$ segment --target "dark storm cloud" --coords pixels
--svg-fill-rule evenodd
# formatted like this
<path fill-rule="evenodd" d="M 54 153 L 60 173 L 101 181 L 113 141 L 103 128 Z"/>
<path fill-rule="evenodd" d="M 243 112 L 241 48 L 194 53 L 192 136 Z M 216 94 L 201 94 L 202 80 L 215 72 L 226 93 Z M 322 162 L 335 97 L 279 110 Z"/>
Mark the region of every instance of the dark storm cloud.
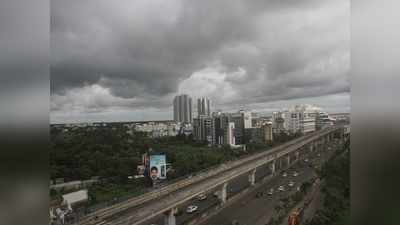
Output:
<path fill-rule="evenodd" d="M 111 78 L 122 79 L 145 86 L 147 90 L 160 95 L 176 90 L 178 79 L 189 76 L 195 70 L 201 68 L 219 47 L 226 42 L 233 40 L 240 40 L 241 36 L 247 33 L 247 21 L 241 17 L 242 13 L 240 8 L 223 4 L 218 6 L 188 2 L 176 6 L 178 11 L 173 9 L 164 16 L 158 16 L 164 13 L 163 10 L 146 8 L 148 14 L 135 15 L 136 7 L 140 8 L 142 3 L 125 1 L 119 7 L 117 3 L 111 3 L 118 6 L 114 10 L 107 7 L 111 2 L 107 1 L 97 1 L 91 5 L 68 1 L 52 1 L 52 56 L 54 57 L 52 71 L 52 91 L 56 92 L 65 88 L 82 85 L 86 83 L 95 83 L 102 76 Z M 230 7 L 224 15 L 220 15 L 220 11 L 225 5 Z M 118 15 L 124 6 L 132 9 L 120 13 L 127 13 L 127 15 Z M 120 87 L 111 87 L 114 93 L 119 93 L 115 90 Z M 131 97 L 135 94 L 124 94 L 125 97 Z M 160 81 L 164 87 L 160 88 Z"/>
<path fill-rule="evenodd" d="M 210 68 L 227 74 L 217 82 L 231 91 L 226 98 L 221 93 L 207 92 L 209 88 L 206 83 L 201 88 L 220 105 L 242 102 L 258 102 L 305 97 L 311 97 L 349 91 L 348 72 L 348 19 L 349 3 L 345 1 L 319 1 L 315 0 L 299 1 L 227 1 L 181 1 L 177 0 L 165 1 L 70 1 L 56 0 L 51 2 L 51 89 L 53 110 L 67 110 L 69 105 L 85 107 L 84 103 L 73 98 L 71 92 L 81 89 L 95 96 L 100 91 L 92 85 L 99 85 L 111 96 L 108 101 L 102 103 L 102 108 L 109 106 L 165 108 L 169 105 L 174 94 L 182 91 L 200 93 L 189 85 L 191 80 L 201 79 L 201 74 L 196 78 L 191 77 L 197 72 Z M 191 88 L 181 87 L 184 80 Z M 244 72 L 236 73 L 240 67 Z"/>

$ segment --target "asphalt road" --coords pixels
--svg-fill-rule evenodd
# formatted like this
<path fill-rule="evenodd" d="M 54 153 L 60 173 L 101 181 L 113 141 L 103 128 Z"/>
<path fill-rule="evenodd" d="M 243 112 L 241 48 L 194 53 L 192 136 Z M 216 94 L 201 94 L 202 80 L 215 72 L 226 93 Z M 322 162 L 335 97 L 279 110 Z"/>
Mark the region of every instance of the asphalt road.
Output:
<path fill-rule="evenodd" d="M 288 177 L 277 176 L 272 179 L 263 185 L 253 190 L 231 205 L 225 208 L 218 214 L 205 221 L 202 225 L 230 225 L 234 220 L 238 221 L 240 225 L 265 225 L 273 215 L 275 206 L 279 204 L 279 199 L 286 197 L 292 194 L 296 191 L 296 187 L 300 186 L 304 182 L 311 179 L 316 176 L 314 168 L 309 166 L 303 160 L 304 158 L 287 170 Z M 323 147 L 305 156 L 313 165 L 317 165 L 319 166 L 333 154 L 332 150 L 327 150 L 327 145 L 324 152 Z M 271 196 L 265 195 L 271 187 L 276 191 L 280 185 L 285 186 L 285 191 L 281 192 L 276 192 Z M 288 181 L 295 181 L 295 187 L 288 191 Z M 296 177 L 291 176 L 295 169 L 300 175 Z M 259 191 L 265 194 L 261 197 L 257 198 L 256 195 Z M 329 145 L 334 149 L 335 143 L 331 142 Z"/>
<path fill-rule="evenodd" d="M 281 173 L 287 167 L 286 160 L 282 160 L 282 168 L 279 168 L 278 162 L 276 170 L 280 175 L 275 176 L 263 185 L 250 191 L 240 199 L 224 209 L 218 214 L 212 217 L 203 224 L 206 225 L 230 225 L 233 220 L 237 220 L 242 225 L 264 225 L 273 216 L 274 208 L 278 203 L 280 198 L 287 196 L 296 191 L 296 188 L 300 186 L 303 182 L 311 179 L 316 176 L 314 168 L 307 166 L 310 164 L 303 162 L 304 158 L 308 158 L 314 165 L 320 165 L 322 161 L 326 160 L 332 151 L 322 151 L 322 147 L 316 151 L 302 155 L 299 161 L 292 165 L 290 169 L 286 170 L 289 176 L 283 178 Z M 183 225 L 195 218 L 220 202 L 218 198 L 212 194 L 221 189 L 218 187 L 207 193 L 207 199 L 201 201 L 196 199 L 193 199 L 178 207 L 179 212 L 176 218 L 177 225 Z M 227 189 L 227 196 L 228 200 L 241 191 L 249 187 L 248 174 L 244 174 L 229 182 Z M 257 168 L 256 173 L 256 183 L 272 173 L 267 164 Z M 153 224 L 160 225 L 164 224 L 164 216 L 160 215 L 142 224 L 147 225 Z M 190 205 L 194 205 L 198 206 L 198 211 L 191 213 L 187 213 L 186 208 Z M 274 188 L 275 192 L 271 197 L 266 194 L 270 188 Z M 276 191 L 281 184 L 285 187 L 285 191 L 281 192 Z M 296 182 L 293 188 L 288 187 L 289 180 Z M 255 197 L 257 192 L 264 192 L 263 196 L 259 198 Z M 296 177 L 293 177 L 293 171 L 296 171 L 300 174 Z M 332 142 L 329 145 L 334 146 Z"/>

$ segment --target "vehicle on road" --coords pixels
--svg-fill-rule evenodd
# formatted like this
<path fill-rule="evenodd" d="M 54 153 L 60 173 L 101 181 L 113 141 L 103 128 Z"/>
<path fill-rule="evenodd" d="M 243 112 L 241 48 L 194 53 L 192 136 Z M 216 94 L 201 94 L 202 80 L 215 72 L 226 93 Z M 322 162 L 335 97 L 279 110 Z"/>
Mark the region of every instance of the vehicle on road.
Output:
<path fill-rule="evenodd" d="M 195 205 L 191 205 L 187 207 L 186 211 L 187 213 L 191 213 L 195 212 L 198 208 L 199 207 Z"/>
<path fill-rule="evenodd" d="M 290 181 L 288 184 L 289 187 L 293 187 L 295 183 L 296 182 Z"/>
<path fill-rule="evenodd" d="M 282 192 L 282 191 L 286 191 L 285 190 L 284 186 L 280 185 L 282 186 L 279 186 L 278 190 Z"/>
<path fill-rule="evenodd" d="M 305 157 L 304 162 L 308 163 L 306 162 L 309 162 L 309 160 L 310 159 L 306 158 Z"/>
<path fill-rule="evenodd" d="M 203 193 L 202 193 L 197 196 L 197 200 L 202 201 L 206 199 L 207 197 L 207 195 Z"/>
<path fill-rule="evenodd" d="M 287 177 L 287 173 L 285 171 L 282 175 L 283 177 Z"/>
<path fill-rule="evenodd" d="M 296 171 L 293 172 L 293 177 L 297 177 L 298 176 L 298 172 Z"/>
<path fill-rule="evenodd" d="M 269 195 L 273 195 L 274 191 L 274 189 L 272 187 L 268 192 L 267 194 Z"/>
<path fill-rule="evenodd" d="M 299 225 L 301 222 L 302 218 L 303 210 L 302 208 L 299 208 L 291 212 L 291 214 L 289 216 L 288 221 L 288 225 Z"/>

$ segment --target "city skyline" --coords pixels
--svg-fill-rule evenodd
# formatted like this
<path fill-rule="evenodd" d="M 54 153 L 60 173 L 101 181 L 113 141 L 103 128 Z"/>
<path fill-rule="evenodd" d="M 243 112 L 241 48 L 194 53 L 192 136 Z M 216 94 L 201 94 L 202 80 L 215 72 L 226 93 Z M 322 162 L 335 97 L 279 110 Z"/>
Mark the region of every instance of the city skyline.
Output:
<path fill-rule="evenodd" d="M 240 107 L 236 108 L 231 108 L 228 110 L 224 110 L 220 107 L 216 106 L 210 107 L 210 113 L 216 112 L 231 113 L 236 113 L 242 110 L 246 110 L 257 113 L 261 116 L 265 116 L 269 117 L 273 116 L 273 112 L 283 112 L 292 109 L 297 106 L 309 105 L 315 107 L 322 109 L 324 113 L 325 112 L 331 114 L 337 114 L 346 113 L 350 114 L 350 108 L 344 108 L 344 110 L 332 110 L 327 103 L 328 108 L 322 107 L 316 104 L 317 101 L 310 101 L 310 97 L 305 99 L 296 99 L 296 101 L 281 101 L 270 103 L 272 106 L 265 111 L 260 111 L 259 108 Z M 174 97 L 172 100 L 170 109 L 171 111 L 166 113 L 166 117 L 161 118 L 153 117 L 146 117 L 146 119 L 132 120 L 133 119 L 123 120 L 116 119 L 114 120 L 95 120 L 69 121 L 55 122 L 51 122 L 51 124 L 59 124 L 90 123 L 115 122 L 132 122 L 171 121 L 175 121 L 174 112 L 174 101 L 178 96 L 182 96 L 187 95 L 191 100 L 193 99 L 198 100 L 204 98 L 210 101 L 212 100 L 207 97 L 203 96 L 198 98 L 193 98 L 189 95 L 183 93 Z M 198 117 L 198 104 L 192 104 L 191 115 L 192 119 Z"/>
<path fill-rule="evenodd" d="M 258 2 L 236 2 L 220 1 L 221 6 L 228 10 L 221 11 L 208 2 L 173 1 L 166 3 L 154 1 L 138 2 L 127 1 L 119 4 L 107 1 L 98 1 L 95 8 L 91 3 L 56 1 L 52 5 L 51 41 L 52 51 L 50 123 L 73 122 L 163 120 L 172 118 L 171 102 L 174 96 L 185 93 L 196 99 L 205 95 L 213 101 L 213 110 L 234 111 L 244 107 L 267 113 L 292 105 L 306 103 L 317 104 L 331 113 L 350 111 L 349 50 L 349 1 L 334 1 L 302 2 L 291 4 L 276 2 L 265 4 Z"/>

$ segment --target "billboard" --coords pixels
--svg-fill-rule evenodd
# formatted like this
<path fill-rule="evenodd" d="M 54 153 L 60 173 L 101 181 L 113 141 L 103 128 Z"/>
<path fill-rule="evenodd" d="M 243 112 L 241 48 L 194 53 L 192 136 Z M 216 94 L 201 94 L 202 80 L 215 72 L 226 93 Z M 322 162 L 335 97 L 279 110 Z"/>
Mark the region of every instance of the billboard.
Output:
<path fill-rule="evenodd" d="M 166 179 L 166 156 L 164 155 L 151 155 L 150 158 L 150 178 L 154 179 L 152 180 L 161 179 Z"/>

